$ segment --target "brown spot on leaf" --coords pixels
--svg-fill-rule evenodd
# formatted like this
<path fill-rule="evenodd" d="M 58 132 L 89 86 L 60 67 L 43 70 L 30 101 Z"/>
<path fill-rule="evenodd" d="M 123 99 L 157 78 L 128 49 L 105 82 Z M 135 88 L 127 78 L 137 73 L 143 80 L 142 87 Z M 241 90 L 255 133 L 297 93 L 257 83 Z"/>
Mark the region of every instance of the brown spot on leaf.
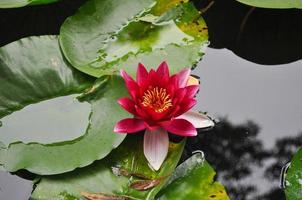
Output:
<path fill-rule="evenodd" d="M 131 184 L 130 187 L 137 190 L 142 191 L 150 189 L 160 184 L 163 181 L 160 179 L 155 179 L 153 180 L 148 180 L 136 181 Z"/>

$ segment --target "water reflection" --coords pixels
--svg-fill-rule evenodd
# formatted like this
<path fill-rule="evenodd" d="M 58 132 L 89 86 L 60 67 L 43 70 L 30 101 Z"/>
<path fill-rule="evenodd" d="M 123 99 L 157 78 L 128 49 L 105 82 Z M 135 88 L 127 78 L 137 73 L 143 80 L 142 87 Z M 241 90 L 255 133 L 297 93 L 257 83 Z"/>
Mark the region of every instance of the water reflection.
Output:
<path fill-rule="evenodd" d="M 217 126 L 212 130 L 205 133 L 200 133 L 198 137 L 194 138 L 189 138 L 185 150 L 186 158 L 191 152 L 199 149 L 204 151 L 206 159 L 210 162 L 217 172 L 217 177 L 226 187 L 231 199 L 238 200 L 272 199 L 277 200 L 281 200 L 285 199 L 283 191 L 279 187 L 279 179 L 282 167 L 287 163 L 300 146 L 302 146 L 302 133 L 292 137 L 285 137 L 277 140 L 273 148 L 269 149 L 264 148 L 263 142 L 257 136 L 259 133 L 259 126 L 250 120 L 245 123 L 240 125 L 233 125 L 227 118 L 222 118 Z M 252 177 L 261 172 L 257 179 Z M 262 184 L 269 181 L 270 185 Z M 259 189 L 259 185 L 266 188 Z"/>

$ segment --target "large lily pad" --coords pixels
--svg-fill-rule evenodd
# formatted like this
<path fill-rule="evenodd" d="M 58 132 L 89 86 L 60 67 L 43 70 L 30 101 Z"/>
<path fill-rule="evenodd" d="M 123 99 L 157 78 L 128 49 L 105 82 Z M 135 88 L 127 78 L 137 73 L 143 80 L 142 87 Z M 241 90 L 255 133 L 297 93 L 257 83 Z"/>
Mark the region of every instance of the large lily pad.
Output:
<path fill-rule="evenodd" d="M 193 5 L 189 3 L 183 4 L 180 8 L 170 11 L 170 15 L 156 16 L 145 8 L 149 8 L 156 2 L 148 0 L 134 1 L 131 0 L 126 3 L 121 4 L 116 0 L 106 0 L 102 1 L 90 1 L 80 8 L 79 12 L 65 21 L 60 32 L 60 43 L 66 57 L 74 67 L 84 72 L 93 76 L 99 77 L 103 75 L 113 74 L 122 68 L 127 70 L 130 74 L 134 75 L 134 69 L 138 62 L 142 62 L 148 67 L 155 67 L 165 59 L 170 65 L 171 71 L 175 72 L 184 67 L 190 67 L 198 62 L 202 55 L 207 42 L 207 32 L 205 23 Z M 194 17 L 190 19 L 191 24 L 188 24 L 186 20 L 188 15 Z M 194 32 L 195 26 L 198 26 L 198 33 Z"/>
<path fill-rule="evenodd" d="M 280 8 L 284 9 L 289 8 L 302 8 L 302 1 L 300 0 L 236 0 L 238 1 L 245 4 L 252 6 L 266 8 Z"/>
<path fill-rule="evenodd" d="M 118 120 L 129 117 L 129 114 L 126 112 L 116 103 L 118 98 L 128 95 L 127 94 L 122 78 L 113 76 L 109 78 L 104 78 L 104 80 L 99 80 L 87 95 L 86 99 L 92 105 L 92 112 L 90 118 L 90 123 L 88 128 L 86 134 L 82 137 L 73 141 L 56 143 L 55 144 L 45 145 L 35 143 L 25 144 L 20 142 L 11 144 L 8 148 L 2 149 L 0 151 L 0 162 L 8 171 L 15 171 L 21 169 L 25 169 L 38 174 L 56 174 L 71 171 L 78 167 L 83 167 L 89 165 L 94 161 L 105 157 L 110 151 L 118 146 L 123 140 L 126 135 L 113 133 L 113 127 Z"/>
<path fill-rule="evenodd" d="M 0 141 L 3 142 L 7 147 L 10 143 L 19 142 L 29 143 L 34 142 L 44 144 L 48 144 L 65 141 L 73 140 L 80 137 L 85 134 L 89 121 L 89 116 L 92 108 L 88 102 L 79 102 L 76 98 L 76 94 L 72 95 L 64 96 L 42 101 L 41 102 L 29 105 L 19 111 L 16 111 L 11 114 L 0 119 L 1 120 L 0 133 Z"/>
<path fill-rule="evenodd" d="M 34 5 L 45 4 L 52 3 L 57 1 L 59 0 L 1 0 L 0 3 L 0 8 L 12 8 L 21 7 L 29 5 Z"/>
<path fill-rule="evenodd" d="M 0 163 L 7 171 L 15 171 L 21 169 L 25 169 L 38 174 L 54 174 L 61 173 L 73 170 L 74 168 L 87 166 L 95 160 L 103 158 L 122 142 L 125 136 L 113 133 L 114 124 L 119 120 L 129 116 L 116 102 L 119 97 L 127 95 L 122 78 L 114 77 L 100 79 L 94 84 L 94 79 L 68 67 L 61 55 L 58 44 L 57 37 L 49 36 L 42 37 L 34 37 L 22 40 L 6 46 L 0 50 L 0 68 L 1 72 L 0 81 L 0 92 L 1 96 L 0 101 L 0 112 L 1 116 L 5 116 L 29 104 L 59 96 L 83 92 L 84 90 L 89 88 L 89 92 L 80 99 L 89 103 L 92 110 L 87 127 L 87 129 L 82 136 L 74 140 L 45 145 L 37 143 L 31 143 L 27 144 L 20 142 L 15 142 L 6 147 L 2 144 L 0 150 Z"/>
<path fill-rule="evenodd" d="M 215 175 L 215 171 L 213 169 L 204 159 L 202 154 L 195 154 L 179 166 L 176 169 L 168 181 L 165 187 L 160 192 L 157 197 L 158 200 L 176 200 L 180 199 L 201 200 L 230 200 L 224 188 L 221 184 L 217 182 L 212 182 Z"/>
<path fill-rule="evenodd" d="M 286 187 L 285 191 L 286 197 L 287 200 L 298 200 L 302 199 L 302 148 L 300 148 L 300 149 L 295 155 L 292 160 L 289 168 L 285 178 L 286 178 Z"/>
<path fill-rule="evenodd" d="M 185 141 L 177 144 L 173 143 L 170 144 L 168 156 L 162 166 L 159 172 L 155 172 L 150 169 L 143 154 L 143 149 L 142 132 L 141 134 L 129 135 L 125 141 L 115 150 L 110 155 L 104 159 L 95 163 L 88 167 L 71 172 L 66 174 L 47 177 L 43 177 L 41 181 L 38 184 L 32 195 L 31 199 L 36 200 L 46 200 L 50 199 L 54 200 L 65 199 L 82 199 L 80 193 L 82 192 L 97 193 L 101 193 L 126 197 L 130 197 L 134 199 L 145 199 L 149 200 L 153 199 L 165 182 L 164 178 L 159 185 L 144 191 L 139 191 L 130 187 L 131 183 L 135 182 L 138 178 L 133 177 L 117 176 L 117 170 L 122 170 L 127 171 L 132 174 L 138 174 L 143 175 L 149 178 L 154 179 L 165 177 L 171 174 L 176 166 L 182 153 Z"/>
<path fill-rule="evenodd" d="M 34 37 L 23 39 L 5 46 L 0 49 L 0 118 L 1 122 L 0 131 L 0 141 L 7 145 L 13 142 L 22 141 L 27 143 L 32 142 L 51 143 L 75 139 L 83 135 L 86 131 L 91 106 L 87 103 L 81 103 L 73 99 L 75 95 L 69 95 L 80 93 L 93 84 L 94 80 L 87 76 L 71 68 L 63 58 L 58 45 L 58 41 L 56 36 L 44 36 L 42 37 Z M 53 115 L 44 116 L 49 112 Z M 61 105 L 65 105 L 65 109 L 62 109 Z M 64 125 L 61 120 L 65 120 Z M 73 129 L 78 127 L 78 130 Z"/>

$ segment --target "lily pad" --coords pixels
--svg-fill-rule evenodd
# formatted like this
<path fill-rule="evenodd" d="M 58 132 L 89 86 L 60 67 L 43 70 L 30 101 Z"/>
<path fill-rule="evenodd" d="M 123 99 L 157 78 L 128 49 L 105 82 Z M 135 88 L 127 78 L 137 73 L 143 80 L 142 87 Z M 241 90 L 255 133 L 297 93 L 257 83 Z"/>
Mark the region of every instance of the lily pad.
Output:
<path fill-rule="evenodd" d="M 46 200 L 50 199 L 54 200 L 65 199 L 82 199 L 80 192 L 97 193 L 102 193 L 108 195 L 116 195 L 120 197 L 129 197 L 135 199 L 144 199 L 149 200 L 153 199 L 165 182 L 164 178 L 159 185 L 144 191 L 139 191 L 131 188 L 131 184 L 136 182 L 140 178 L 135 178 L 135 174 L 153 179 L 169 176 L 171 174 L 179 160 L 182 153 L 185 141 L 177 144 L 173 143 L 170 144 L 168 156 L 162 166 L 159 172 L 152 171 L 149 167 L 143 153 L 143 146 L 142 133 L 140 134 L 128 135 L 125 141 L 105 159 L 96 162 L 90 166 L 66 174 L 46 177 L 42 177 L 31 197 L 32 200 Z M 118 170 L 128 171 L 126 172 L 131 176 L 119 175 Z"/>
<path fill-rule="evenodd" d="M 126 135 L 113 133 L 113 127 L 118 120 L 125 118 L 130 117 L 128 113 L 121 109 L 117 103 L 117 99 L 128 94 L 127 93 L 122 78 L 113 76 L 108 79 L 106 78 L 96 85 L 99 87 L 91 87 L 92 92 L 87 94 L 88 100 L 92 107 L 92 112 L 90 118 L 90 124 L 85 135 L 82 137 L 73 141 L 56 143 L 55 144 L 45 145 L 33 143 L 29 144 L 20 143 L 20 142 L 11 144 L 7 149 L 0 149 L 0 163 L 9 171 L 15 171 L 21 169 L 26 169 L 37 174 L 56 174 L 71 171 L 78 167 L 83 167 L 90 164 L 94 161 L 102 158 L 108 155 L 112 149 L 116 148 L 124 139 Z"/>
<path fill-rule="evenodd" d="M 65 141 L 73 140 L 80 137 L 85 134 L 87 126 L 89 123 L 89 117 L 91 110 L 90 104 L 86 102 L 79 102 L 76 98 L 77 95 L 69 95 L 52 99 L 29 105 L 19 111 L 17 111 L 1 119 L 0 134 L 0 140 L 7 146 L 11 143 L 20 141 L 26 143 L 34 142 L 44 144 L 48 144 Z"/>
<path fill-rule="evenodd" d="M 148 9 L 152 7 L 155 2 L 149 0 L 133 1 L 131 0 L 124 4 L 120 4 L 117 0 L 105 1 L 90 1 L 80 8 L 79 12 L 66 20 L 61 28 L 60 35 L 60 43 L 66 57 L 74 67 L 90 75 L 97 77 L 105 75 L 110 75 L 122 69 L 126 69 L 129 74 L 134 75 L 135 68 L 138 62 L 142 62 L 149 68 L 156 66 L 164 60 L 168 62 L 171 67 L 171 71 L 175 72 L 185 67 L 190 67 L 198 62 L 202 55 L 206 46 L 208 37 L 205 23 L 194 6 L 190 3 L 183 4 L 184 9 L 171 10 L 170 17 L 161 18 L 161 23 L 152 23 L 161 16 L 152 15 Z M 191 34 L 193 27 L 185 21 L 185 16 L 192 15 L 194 12 L 194 25 L 198 22 L 199 34 Z M 149 20 L 145 20 L 147 15 Z M 182 28 L 186 29 L 184 32 Z M 202 37 L 197 36 L 202 35 Z"/>
<path fill-rule="evenodd" d="M 0 116 L 5 116 L 29 104 L 59 96 L 83 92 L 85 90 L 90 89 L 81 97 L 81 101 L 85 101 L 90 104 L 92 112 L 87 125 L 87 129 L 82 136 L 74 140 L 45 145 L 37 143 L 31 143 L 27 144 L 20 142 L 11 143 L 8 147 L 0 149 L 0 163 L 7 171 L 16 171 L 20 169 L 26 169 L 34 173 L 41 174 L 55 174 L 70 171 L 78 167 L 83 167 L 89 165 L 94 161 L 102 158 L 109 154 L 111 150 L 117 147 L 123 140 L 125 136 L 113 133 L 114 124 L 119 120 L 130 116 L 116 103 L 118 98 L 127 95 L 122 78 L 113 76 L 100 79 L 95 83 L 91 77 L 74 70 L 67 65 L 61 55 L 58 44 L 57 37 L 49 36 L 43 36 L 24 39 L 6 46 L 0 50 L 0 69 L 1 73 L 0 80 L 0 92 L 1 96 L 0 101 Z"/>
<path fill-rule="evenodd" d="M 288 200 L 298 200 L 302 199 L 302 154 L 302 148 L 300 148 L 300 149 L 294 156 L 292 160 L 289 168 L 287 173 L 285 177 L 286 179 L 286 186 L 285 190 L 286 198 Z"/>
<path fill-rule="evenodd" d="M 59 0 L 1 0 L 0 3 L 0 8 L 10 8 L 23 7 L 29 5 L 36 5 L 52 3 L 57 1 Z"/>
<path fill-rule="evenodd" d="M 157 196 L 156 200 L 165 200 L 167 199 L 172 200 L 176 199 L 205 200 L 230 200 L 224 188 L 221 184 L 217 182 L 213 182 L 215 172 L 211 166 L 204 159 L 203 154 L 196 154 L 177 167 L 175 171 L 167 182 L 164 188 L 160 192 Z"/>
<path fill-rule="evenodd" d="M 302 8 L 302 2 L 299 0 L 263 0 L 236 0 L 238 1 L 245 4 L 252 6 L 266 8 L 280 8 L 284 9 L 291 8 Z"/>
<path fill-rule="evenodd" d="M 89 87 L 94 83 L 93 79 L 71 68 L 63 58 L 58 45 L 58 41 L 56 36 L 44 36 L 42 37 L 34 37 L 23 39 L 5 46 L 0 49 L 0 116 L 1 123 L 0 130 L 0 141 L 7 146 L 11 143 L 21 141 L 28 143 L 32 142 L 51 143 L 72 140 L 84 135 L 87 127 L 90 110 L 90 104 L 86 103 L 81 103 L 74 99 L 74 94 L 80 93 Z M 61 120 L 65 121 L 63 125 Z M 61 108 L 64 104 L 64 109 Z M 50 113 L 53 115 L 46 115 Z"/>

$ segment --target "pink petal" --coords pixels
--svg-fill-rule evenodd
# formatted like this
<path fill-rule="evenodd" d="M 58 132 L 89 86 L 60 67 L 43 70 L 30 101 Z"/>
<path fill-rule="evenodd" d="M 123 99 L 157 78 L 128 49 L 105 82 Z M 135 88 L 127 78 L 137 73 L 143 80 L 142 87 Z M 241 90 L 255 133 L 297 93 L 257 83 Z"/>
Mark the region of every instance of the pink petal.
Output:
<path fill-rule="evenodd" d="M 187 90 L 186 97 L 189 98 L 193 98 L 195 96 L 199 89 L 199 85 L 190 85 L 192 86 L 187 86 L 186 89 Z"/>
<path fill-rule="evenodd" d="M 116 124 L 114 128 L 114 132 L 119 133 L 135 133 L 139 131 L 144 130 L 146 127 L 144 121 L 140 119 L 131 118 L 127 118 L 120 121 Z"/>
<path fill-rule="evenodd" d="M 149 163 L 154 170 L 159 170 L 166 157 L 168 153 L 169 145 L 169 140 L 168 133 L 164 130 L 161 128 L 152 131 L 147 129 L 145 132 L 144 139 L 144 154 Z"/>
<path fill-rule="evenodd" d="M 130 82 L 128 81 L 134 82 L 133 78 L 127 74 L 125 70 L 120 70 L 120 73 L 123 78 L 125 81 L 126 82 Z"/>
<path fill-rule="evenodd" d="M 182 136 L 196 136 L 197 134 L 196 128 L 188 121 L 184 119 L 175 119 L 169 122 L 165 122 L 162 124 L 164 129 L 174 134 Z"/>
<path fill-rule="evenodd" d="M 136 94 L 139 89 L 139 88 L 136 82 L 123 70 L 121 70 L 121 75 L 125 81 L 126 86 L 129 93 L 133 99 L 136 99 Z"/>
<path fill-rule="evenodd" d="M 130 99 L 126 97 L 124 97 L 119 99 L 118 98 L 118 102 L 125 110 L 134 115 L 136 115 L 135 103 Z"/>
<path fill-rule="evenodd" d="M 167 64 L 165 61 L 161 63 L 158 68 L 156 72 L 158 76 L 163 77 L 164 77 L 168 78 L 169 76 L 169 69 Z"/>
<path fill-rule="evenodd" d="M 176 117 L 182 114 L 187 112 L 188 111 L 193 107 L 194 107 L 195 104 L 196 106 L 197 101 L 194 99 L 185 99 L 181 102 L 179 111 L 175 114 L 175 118 Z"/>
<path fill-rule="evenodd" d="M 176 118 L 179 119 L 184 119 L 188 121 L 196 128 L 206 128 L 213 127 L 215 125 L 213 121 L 207 116 L 204 114 L 197 112 L 191 111 L 189 111 L 183 114 Z"/>
<path fill-rule="evenodd" d="M 145 119 L 149 118 L 149 117 L 144 110 L 140 108 L 140 107 L 136 105 L 135 108 L 136 112 L 138 116 Z"/>
<path fill-rule="evenodd" d="M 142 85 L 147 78 L 148 77 L 148 73 L 144 65 L 140 63 L 138 65 L 136 78 L 138 85 Z"/>
<path fill-rule="evenodd" d="M 191 70 L 189 69 L 185 69 L 181 71 L 176 75 L 178 78 L 178 86 L 181 88 L 185 87 L 187 85 L 188 79 L 190 75 Z"/>

